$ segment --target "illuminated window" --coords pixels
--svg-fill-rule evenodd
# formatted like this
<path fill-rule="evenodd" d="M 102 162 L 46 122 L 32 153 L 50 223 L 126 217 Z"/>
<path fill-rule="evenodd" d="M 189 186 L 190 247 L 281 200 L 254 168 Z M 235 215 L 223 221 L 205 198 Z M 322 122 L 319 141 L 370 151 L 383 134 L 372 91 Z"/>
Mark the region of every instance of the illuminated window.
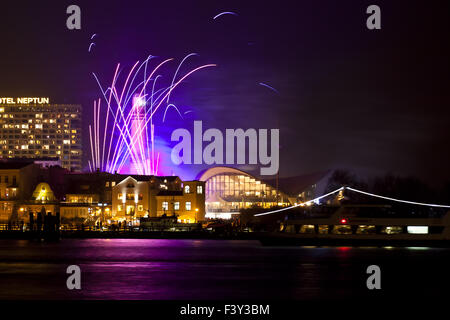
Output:
<path fill-rule="evenodd" d="M 122 211 L 123 210 L 123 206 L 122 205 L 118 205 L 117 208 L 118 211 Z"/>
<path fill-rule="evenodd" d="M 190 192 L 190 186 L 188 185 L 187 184 L 184 188 L 184 192 L 187 194 L 191 193 Z"/>
<path fill-rule="evenodd" d="M 407 228 L 407 232 L 410 234 L 428 234 L 428 226 L 408 226 Z"/>
<path fill-rule="evenodd" d="M 134 200 L 135 199 L 135 195 L 132 193 L 127 193 L 126 195 L 126 199 L 129 200 Z"/>
<path fill-rule="evenodd" d="M 63 140 L 63 143 L 66 144 L 70 144 L 70 140 Z"/>
<path fill-rule="evenodd" d="M 122 193 L 119 193 L 118 196 L 118 200 L 122 200 Z"/>
<path fill-rule="evenodd" d="M 179 210 L 180 208 L 180 203 L 178 202 L 174 202 L 174 210 Z"/>
<path fill-rule="evenodd" d="M 116 182 L 114 181 L 112 181 L 111 184 L 112 187 L 116 185 Z"/>
<path fill-rule="evenodd" d="M 107 187 L 109 187 L 109 181 L 107 181 L 105 185 Z"/>
<path fill-rule="evenodd" d="M 392 234 L 399 234 L 403 232 L 403 228 L 400 226 L 386 226 L 381 229 L 381 233 Z"/>
<path fill-rule="evenodd" d="M 143 206 L 144 205 L 138 205 L 138 211 L 144 211 Z"/>
<path fill-rule="evenodd" d="M 191 202 L 186 202 L 185 205 L 185 209 L 188 211 L 192 210 L 191 209 Z"/>
<path fill-rule="evenodd" d="M 197 194 L 202 194 L 203 192 L 203 187 L 201 186 L 197 186 Z"/>
<path fill-rule="evenodd" d="M 167 209 L 168 211 L 168 203 L 169 202 L 166 201 L 162 202 L 162 209 L 166 211 Z"/>

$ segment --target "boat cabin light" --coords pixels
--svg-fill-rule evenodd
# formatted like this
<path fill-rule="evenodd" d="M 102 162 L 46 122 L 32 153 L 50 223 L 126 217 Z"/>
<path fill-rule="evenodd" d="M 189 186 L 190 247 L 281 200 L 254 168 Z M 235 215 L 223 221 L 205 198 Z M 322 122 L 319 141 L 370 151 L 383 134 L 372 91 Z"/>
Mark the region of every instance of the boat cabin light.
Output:
<path fill-rule="evenodd" d="M 429 233 L 428 226 L 408 226 L 407 228 L 407 232 L 410 234 L 427 234 Z"/>

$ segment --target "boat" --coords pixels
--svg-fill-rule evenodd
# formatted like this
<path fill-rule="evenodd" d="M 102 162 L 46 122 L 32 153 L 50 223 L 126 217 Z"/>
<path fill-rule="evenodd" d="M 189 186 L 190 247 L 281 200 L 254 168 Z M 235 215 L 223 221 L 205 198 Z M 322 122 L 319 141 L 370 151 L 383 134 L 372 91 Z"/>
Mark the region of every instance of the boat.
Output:
<path fill-rule="evenodd" d="M 287 215 L 280 224 L 279 231 L 262 234 L 259 240 L 265 245 L 312 245 L 321 246 L 325 245 L 376 246 L 438 246 L 450 247 L 450 211 L 430 209 L 425 212 L 406 210 L 401 210 L 390 205 L 362 205 L 342 205 L 338 207 L 322 206 L 319 210 L 303 211 Z"/>

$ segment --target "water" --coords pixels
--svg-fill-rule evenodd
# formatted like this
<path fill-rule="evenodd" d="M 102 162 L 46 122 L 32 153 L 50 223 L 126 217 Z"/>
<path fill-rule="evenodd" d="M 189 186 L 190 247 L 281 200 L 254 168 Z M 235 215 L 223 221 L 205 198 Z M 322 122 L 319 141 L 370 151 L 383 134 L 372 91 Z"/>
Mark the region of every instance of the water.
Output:
<path fill-rule="evenodd" d="M 450 283 L 450 249 L 426 248 L 406 248 L 300 247 L 263 247 L 256 241 L 119 239 L 69 239 L 56 243 L 40 243 L 21 240 L 0 240 L 0 299 L 256 299 L 342 299 L 368 297 L 375 294 L 392 298 L 408 295 L 415 297 L 437 297 L 445 295 Z M 381 283 L 383 289 L 377 292 L 369 291 L 366 286 L 366 267 L 372 264 L 379 265 L 382 272 Z M 66 285 L 66 267 L 73 264 L 80 266 L 82 273 L 82 290 L 67 290 Z"/>

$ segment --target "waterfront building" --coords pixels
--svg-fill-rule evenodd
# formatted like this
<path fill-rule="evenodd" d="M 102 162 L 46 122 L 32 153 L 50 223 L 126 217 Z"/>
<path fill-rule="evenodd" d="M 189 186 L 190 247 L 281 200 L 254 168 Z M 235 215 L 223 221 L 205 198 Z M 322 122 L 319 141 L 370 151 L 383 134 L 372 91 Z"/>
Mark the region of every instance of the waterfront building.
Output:
<path fill-rule="evenodd" d="M 30 162 L 22 162 L 16 163 L 4 162 L 0 162 L 0 221 L 7 221 L 10 217 L 16 207 L 18 202 L 22 202 L 26 199 L 31 198 L 35 186 L 38 180 L 39 172 L 39 166 Z"/>
<path fill-rule="evenodd" d="M 133 222 L 143 217 L 157 217 L 173 215 L 178 217 L 179 222 L 189 223 L 202 221 L 205 216 L 204 197 L 204 183 L 200 181 L 187 181 L 183 182 L 179 177 L 173 176 L 134 176 L 129 176 L 117 183 L 112 188 L 112 219 L 118 221 L 124 220 Z"/>
<path fill-rule="evenodd" d="M 206 216 L 210 218 L 229 218 L 234 214 L 238 214 L 240 209 L 254 207 L 268 208 L 278 206 L 286 206 L 291 205 L 315 198 L 318 195 L 322 194 L 326 187 L 330 175 L 329 171 L 290 178 L 261 179 L 241 170 L 230 167 L 219 166 L 208 169 L 202 172 L 198 176 L 198 180 L 205 181 L 206 203 Z"/>
<path fill-rule="evenodd" d="M 150 218 L 173 216 L 181 223 L 196 223 L 205 219 L 205 205 L 204 182 L 198 181 L 182 181 L 178 176 L 147 176 L 112 174 L 103 172 L 85 173 L 74 173 L 58 166 L 51 166 L 47 167 L 29 162 L 21 161 L 19 162 L 0 162 L 0 228 L 4 228 L 8 224 L 13 223 L 28 222 L 30 214 L 36 216 L 38 212 L 60 213 L 61 223 L 74 226 L 79 225 L 92 226 L 98 223 L 105 225 L 122 222 L 131 225 L 139 225 L 140 219 L 145 217 Z"/>
<path fill-rule="evenodd" d="M 49 98 L 0 98 L 0 158 L 7 159 L 27 158 L 31 159 L 38 158 L 57 158 L 63 168 L 80 172 L 82 164 L 82 142 L 81 129 L 82 109 L 81 105 L 63 104 L 50 104 Z"/>

